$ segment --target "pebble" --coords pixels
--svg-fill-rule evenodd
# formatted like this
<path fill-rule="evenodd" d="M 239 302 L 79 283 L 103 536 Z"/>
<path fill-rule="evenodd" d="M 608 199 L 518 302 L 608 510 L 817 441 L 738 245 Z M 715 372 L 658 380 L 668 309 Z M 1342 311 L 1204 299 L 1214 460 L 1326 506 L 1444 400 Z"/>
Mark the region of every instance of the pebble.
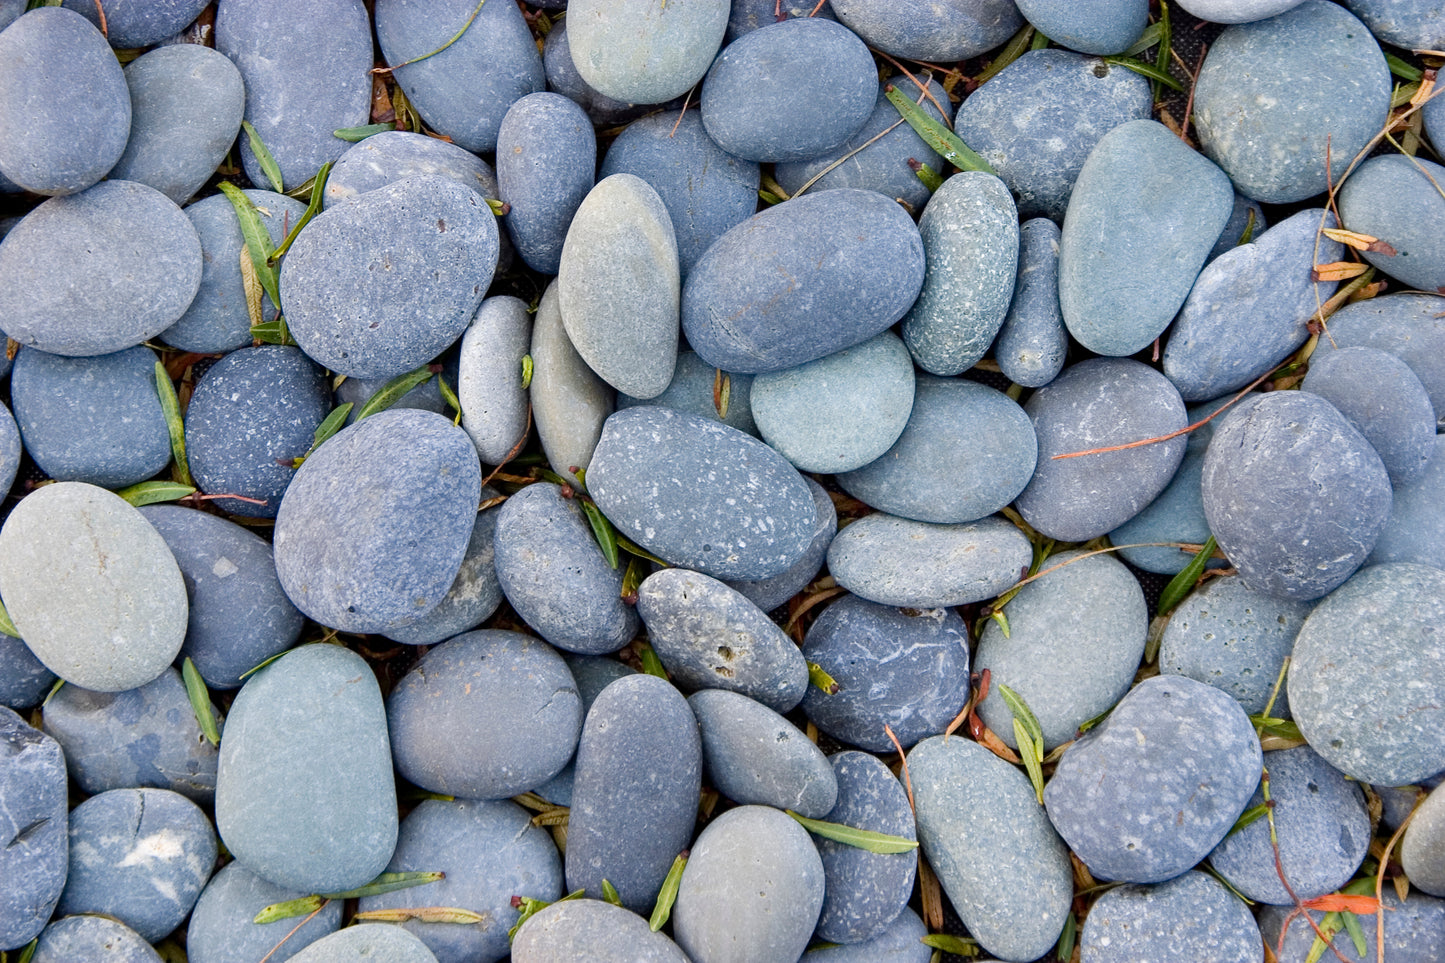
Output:
<path fill-rule="evenodd" d="M 585 82 L 603 94 L 618 101 L 657 105 L 687 93 L 702 79 L 722 43 L 727 26 L 730 4 L 725 0 L 656 6 L 649 0 L 573 0 L 569 5 L 570 42 L 574 66 Z"/>
<path fill-rule="evenodd" d="M 874 47 L 898 57 L 943 62 L 968 59 L 1003 44 L 1024 22 L 1012 0 L 959 0 L 939 5 L 920 0 L 833 0 L 832 7 L 837 17 Z"/>
<path fill-rule="evenodd" d="M 1080 958 L 1095 963 L 1132 963 L 1137 960 L 1198 958 L 1223 963 L 1258 963 L 1262 956 L 1259 929 L 1247 905 L 1206 872 L 1191 871 L 1154 886 L 1128 885 L 1105 891 L 1092 906 L 1079 937 Z"/>
<path fill-rule="evenodd" d="M 735 0 L 731 5 L 728 28 L 725 37 L 725 42 L 730 43 L 745 34 L 783 18 L 803 18 L 813 14 L 824 19 L 837 20 L 827 0 L 819 5 L 803 0 L 785 0 L 781 3 L 776 0 Z"/>
<path fill-rule="evenodd" d="M 296 963 L 369 963 L 374 959 L 384 959 L 391 963 L 440 963 L 420 939 L 399 926 L 391 924 L 366 923 L 347 927 L 313 942 L 291 958 Z"/>
<path fill-rule="evenodd" d="M 1441 730 L 1445 685 L 1445 659 L 1432 642 L 1445 612 L 1445 571 L 1411 562 L 1366 567 L 1320 602 L 1305 621 L 1296 640 L 1288 678 L 1291 713 L 1307 741 L 1326 761 L 1355 779 L 1390 786 L 1411 784 L 1445 769 L 1445 747 L 1434 734 Z"/>
<path fill-rule="evenodd" d="M 203 0 L 113 0 L 105 8 L 106 37 L 112 47 L 118 50 L 142 48 L 161 43 L 181 32 L 196 19 L 207 5 Z M 88 4 L 83 0 L 69 0 L 61 5 L 80 13 L 99 28 L 100 16 L 93 4 Z"/>
<path fill-rule="evenodd" d="M 522 383 L 522 358 L 527 355 L 531 343 L 532 320 L 525 303 L 512 296 L 495 296 L 483 301 L 460 343 L 456 392 L 461 405 L 462 425 L 475 443 L 482 462 L 494 465 L 502 463 L 528 430 L 527 392 Z"/>
<path fill-rule="evenodd" d="M 328 177 L 322 199 L 326 208 L 350 202 L 364 194 L 412 176 L 431 175 L 449 179 L 469 188 L 484 199 L 498 197 L 497 177 L 490 165 L 474 154 L 454 144 L 410 131 L 384 131 L 367 137 L 350 148 L 337 160 Z"/>
<path fill-rule="evenodd" d="M 0 706 L 16 709 L 28 708 L 37 705 L 55 682 L 56 678 L 31 652 L 22 639 L 4 636 L 0 640 Z"/>
<path fill-rule="evenodd" d="M 1203 20 L 1220 23 L 1244 23 L 1273 17 L 1299 4 L 1302 0 L 1179 0 L 1179 6 Z"/>
<path fill-rule="evenodd" d="M 494 508 L 478 513 L 465 552 L 462 564 L 449 590 L 440 603 L 424 615 L 388 629 L 385 636 L 395 641 L 410 645 L 434 645 L 477 627 L 497 611 L 504 597 L 495 568 L 495 533 L 499 512 Z M 489 486 L 481 488 L 482 503 L 502 496 Z"/>
<path fill-rule="evenodd" d="M 1226 836 L 1259 782 L 1262 758 L 1259 743 L 1249 719 L 1233 697 L 1188 678 L 1158 676 L 1137 684 L 1106 718 L 1074 743 L 1062 756 L 1044 793 L 1050 821 L 1096 878 L 1136 883 L 1164 882 L 1195 866 Z"/>
<path fill-rule="evenodd" d="M 923 852 L 964 925 L 985 951 L 1014 961 L 1040 958 L 1056 943 L 1069 911 L 1073 885 L 1068 852 L 1039 803 L 1026 775 L 968 738 L 935 736 L 921 742 L 907 755 L 917 817 L 918 836 Z"/>
<path fill-rule="evenodd" d="M 1390 517 L 1366 562 L 1372 564 L 1391 562 L 1414 562 L 1445 569 L 1445 435 L 1436 435 L 1431 460 L 1424 474 L 1414 482 L 1394 489 Z"/>
<path fill-rule="evenodd" d="M 1232 248 L 1263 234 L 1267 227 L 1267 220 L 1259 203 L 1236 192 L 1234 200 L 1234 207 L 1229 220 L 1206 261 L 1212 261 Z M 1322 238 L 1321 243 L 1325 242 L 1328 238 Z M 1244 236 L 1247 229 L 1249 237 Z"/>
<path fill-rule="evenodd" d="M 1431 791 L 1415 814 L 1400 843 L 1400 859 L 1403 868 L 1413 887 L 1436 897 L 1445 891 L 1445 824 L 1442 820 L 1442 809 L 1445 805 L 1445 792 Z"/>
<path fill-rule="evenodd" d="M 617 408 L 624 408 L 645 405 L 661 406 L 715 420 L 755 437 L 760 434 L 751 410 L 751 393 L 754 375 L 721 372 L 727 387 L 726 416 L 720 413 L 722 386 L 719 382 L 719 370 L 709 365 L 691 350 L 679 350 L 672 380 L 663 392 L 650 399 L 640 399 L 622 394 L 617 397 Z"/>
<path fill-rule="evenodd" d="M 771 612 L 803 590 L 819 572 L 831 543 L 838 530 L 838 516 L 829 493 L 819 483 L 808 476 L 802 476 L 812 494 L 817 518 L 810 543 L 803 556 L 782 573 L 760 580 L 734 580 L 724 583 L 749 599 L 762 611 Z"/>
<path fill-rule="evenodd" d="M 1183 570 L 1192 560 L 1195 553 L 1184 549 L 1160 546 L 1152 543 L 1178 543 L 1202 545 L 1210 535 L 1204 511 L 1201 483 L 1205 451 L 1204 446 L 1187 446 L 1183 461 L 1165 489 L 1147 506 L 1136 515 L 1109 533 L 1110 543 L 1116 547 L 1124 560 L 1145 571 L 1172 576 Z M 1223 563 L 1212 559 L 1208 566 L 1218 567 Z"/>
<path fill-rule="evenodd" d="M 1379 454 L 1395 490 L 1419 479 L 1429 467 L 1436 445 L 1434 410 L 1424 386 L 1404 362 L 1379 348 L 1351 347 L 1324 351 L 1313 357 L 1301 389 L 1319 396 L 1334 405 Z"/>
<path fill-rule="evenodd" d="M 40 935 L 31 963 L 67 963 L 82 959 L 105 959 L 107 963 L 162 963 L 162 959 L 155 949 L 131 928 L 115 920 L 99 916 L 82 915 L 63 918 L 48 926 Z"/>
<path fill-rule="evenodd" d="M 565 18 L 556 23 L 545 38 L 544 65 L 549 89 L 566 97 L 582 107 L 594 124 L 601 126 L 624 124 L 648 112 L 652 106 L 620 102 L 600 93 L 585 82 L 573 62 L 567 32 L 567 22 Z"/>
<path fill-rule="evenodd" d="M 793 810 L 807 818 L 823 818 L 836 804 L 838 788 L 835 774 L 823 752 L 796 727 L 772 709 L 737 692 L 718 689 L 702 689 L 687 699 L 695 716 L 701 736 L 705 768 L 710 784 L 725 796 L 741 805 L 756 805 Z"/>
<path fill-rule="evenodd" d="M 1379 238 L 1393 249 L 1394 254 L 1364 250 L 1361 257 L 1410 288 L 1433 291 L 1445 285 L 1445 248 L 1438 239 L 1445 228 L 1445 201 L 1434 187 L 1445 179 L 1445 167 L 1427 160 L 1398 155 L 1383 155 L 1364 161 L 1341 188 L 1338 200 L 1340 215 L 1349 230 Z"/>
<path fill-rule="evenodd" d="M 0 707 L 0 809 L 7 815 L 0 827 L 0 871 L 7 883 L 0 893 L 0 947 L 20 948 L 40 934 L 53 912 L 67 878 L 68 857 L 66 761 L 61 747 L 53 738 L 34 728 L 8 708 Z"/>
<path fill-rule="evenodd" d="M 314 941 L 337 930 L 341 921 L 343 901 L 330 901 L 309 921 L 286 919 L 264 924 L 253 923 L 254 916 L 266 906 L 303 897 L 309 894 L 279 887 L 255 875 L 238 862 L 231 861 L 214 874 L 195 904 L 186 933 L 186 947 L 189 963 L 250 963 L 261 958 L 287 936 L 285 943 L 276 948 L 272 960 L 282 963 Z"/>
<path fill-rule="evenodd" d="M 558 285 L 555 281 L 546 288 L 534 317 L 530 353 L 534 365 L 529 397 L 537 435 L 552 471 L 570 478 L 574 468 L 587 471 L 605 425 L 615 406 L 615 391 L 586 365 L 567 336 L 559 308 Z"/>
<path fill-rule="evenodd" d="M 1389 0 L 1345 0 L 1344 5 L 1365 23 L 1379 40 L 1407 50 L 1438 48 L 1445 36 L 1445 11 L 1433 0 L 1404 0 L 1400 3 Z"/>
<path fill-rule="evenodd" d="M 385 707 L 372 670 L 360 656 L 338 645 L 314 644 L 296 648 L 249 678 L 233 702 L 220 755 L 216 793 L 216 825 L 227 850 L 250 871 L 276 885 L 306 893 L 339 893 L 369 883 L 387 866 L 396 844 L 398 819 Z"/>
<path fill-rule="evenodd" d="M 597 149 L 592 124 L 580 107 L 561 94 L 540 92 L 521 97 L 506 113 L 497 136 L 497 171 L 498 197 L 510 207 L 503 219 L 510 240 L 525 263 L 540 274 L 558 274 L 565 240 L 574 215 L 594 185 Z"/>
<path fill-rule="evenodd" d="M 1347 305 L 1330 317 L 1328 324 L 1334 347 L 1368 346 L 1387 351 L 1406 363 L 1425 387 L 1431 399 L 1437 418 L 1437 431 L 1445 428 L 1445 314 L 1445 297 L 1427 294 L 1400 293 Z"/>
<path fill-rule="evenodd" d="M 895 920 L 871 939 L 856 943 L 821 946 L 807 951 L 801 958 L 801 963 L 929 963 L 933 950 L 921 941 L 928 933 L 928 929 L 916 912 L 906 906 Z"/>
<path fill-rule="evenodd" d="M 0 532 L 0 591 L 11 619 L 33 653 L 56 675 L 84 688 L 107 693 L 137 688 L 160 675 L 178 654 L 186 632 L 187 602 L 183 577 L 163 539 L 131 505 L 106 490 L 78 482 L 59 482 L 33 491 L 14 507 Z"/>
<path fill-rule="evenodd" d="M 995 342 L 994 352 L 1002 374 L 1014 383 L 1026 387 L 1042 387 L 1054 379 L 1063 369 L 1068 347 L 1068 333 L 1063 321 L 1057 288 L 1060 228 L 1045 216 L 1023 222 L 1019 229 L 1018 271 L 1011 303 Z"/>
<path fill-rule="evenodd" d="M 24 450 L 19 429 L 10 410 L 0 403 L 0 483 L 7 492 L 17 476 Z"/>
<path fill-rule="evenodd" d="M 1018 0 L 1020 12 L 1037 30 L 1059 45 L 1087 54 L 1119 54 L 1139 38 L 1146 25 L 1149 11 L 1148 0 L 1110 0 L 1081 7 L 1067 0 Z"/>
<path fill-rule="evenodd" d="M 557 902 L 534 915 L 517 934 L 512 946 L 512 963 L 567 963 L 582 958 L 597 963 L 689 963 L 686 957 L 665 934 L 652 931 L 647 920 L 629 910 L 598 900 L 584 898 Z"/>
<path fill-rule="evenodd" d="M 1383 887 L 1381 899 L 1385 931 L 1383 956 L 1391 963 L 1433 963 L 1438 957 L 1438 948 L 1445 940 L 1445 901 L 1414 890 L 1402 901 L 1391 887 Z M 1314 929 L 1300 915 L 1288 916 L 1293 909 L 1266 906 L 1259 912 L 1260 933 L 1271 948 L 1280 947 L 1279 960 L 1305 959 L 1317 939 Z M 1355 957 L 1360 960 L 1378 959 L 1376 928 L 1366 916 L 1361 927 L 1365 943 L 1365 952 Z M 1343 927 L 1329 944 L 1347 960 L 1357 952 L 1351 935 Z M 1315 924 L 1319 926 L 1323 914 L 1306 910 Z M 1281 936 L 1288 920 L 1288 931 Z"/>

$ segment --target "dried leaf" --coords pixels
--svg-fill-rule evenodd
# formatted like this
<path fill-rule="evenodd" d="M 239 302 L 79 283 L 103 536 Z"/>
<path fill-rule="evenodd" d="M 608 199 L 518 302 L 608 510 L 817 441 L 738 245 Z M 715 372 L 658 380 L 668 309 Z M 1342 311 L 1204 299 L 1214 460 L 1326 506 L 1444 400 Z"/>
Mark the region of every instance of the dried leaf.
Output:
<path fill-rule="evenodd" d="M 1327 264 L 1314 266 L 1311 272 L 1311 281 L 1339 281 L 1351 279 L 1365 273 L 1369 266 L 1360 262 L 1348 261 L 1340 261 Z"/>
<path fill-rule="evenodd" d="M 488 923 L 491 919 L 491 914 L 474 912 L 463 908 L 435 906 L 431 907 L 380 909 L 360 911 L 355 914 L 354 919 L 362 921 L 370 921 L 390 923 L 402 923 L 412 920 L 428 923 L 443 923 L 469 925 Z"/>

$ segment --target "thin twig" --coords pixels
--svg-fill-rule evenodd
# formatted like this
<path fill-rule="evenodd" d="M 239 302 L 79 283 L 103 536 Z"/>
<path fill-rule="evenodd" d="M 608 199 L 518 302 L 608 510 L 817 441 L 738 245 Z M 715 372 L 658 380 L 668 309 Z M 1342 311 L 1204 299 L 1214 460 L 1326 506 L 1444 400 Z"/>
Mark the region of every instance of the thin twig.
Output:
<path fill-rule="evenodd" d="M 803 193 L 823 177 L 906 122 L 901 116 L 897 121 L 861 145 L 832 162 L 810 178 L 791 195 L 795 198 Z"/>
<path fill-rule="evenodd" d="M 260 959 L 259 963 L 266 963 L 287 940 L 312 919 L 326 906 L 329 900 L 323 900 L 320 906 L 319 906 L 294 927 L 284 936 Z"/>
<path fill-rule="evenodd" d="M 878 54 L 886 59 L 906 76 L 934 105 L 942 116 L 945 127 L 952 129 L 953 125 L 949 120 L 949 113 L 945 111 L 926 83 L 921 81 L 901 63 L 886 52 L 872 48 L 868 48 L 873 52 Z M 943 69 L 935 67 L 931 69 Z"/>
<path fill-rule="evenodd" d="M 690 100 L 693 93 L 697 86 L 695 85 L 689 89 L 685 97 L 684 103 L 677 119 L 668 136 L 670 140 L 675 134 L 690 104 Z"/>
<path fill-rule="evenodd" d="M 1190 88 L 1187 97 L 1180 133 L 1181 140 L 1188 144 L 1188 135 L 1199 74 L 1202 70 L 1203 61 L 1209 45 L 1205 44 L 1201 49 L 1195 71 L 1190 75 L 1191 79 Z"/>
<path fill-rule="evenodd" d="M 900 742 L 889 725 L 884 723 L 885 732 L 899 753 L 900 761 L 910 808 L 916 810 L 906 756 Z"/>
<path fill-rule="evenodd" d="M 526 426 L 522 435 L 503 459 L 483 481 L 482 486 L 486 485 L 501 472 L 502 468 L 520 453 L 528 441 L 532 424 L 532 408 L 529 402 L 526 418 Z"/>
<path fill-rule="evenodd" d="M 1375 879 L 1375 896 L 1377 903 L 1376 917 L 1377 963 L 1384 963 L 1384 907 L 1382 899 L 1382 889 L 1384 873 L 1389 861 L 1390 854 L 1419 809 L 1425 797 L 1419 795 L 1415 806 L 1392 835 L 1381 857 Z"/>
<path fill-rule="evenodd" d="M 106 15 L 101 0 L 94 0 L 94 4 L 98 15 L 99 27 L 101 34 L 108 39 L 108 25 Z"/>

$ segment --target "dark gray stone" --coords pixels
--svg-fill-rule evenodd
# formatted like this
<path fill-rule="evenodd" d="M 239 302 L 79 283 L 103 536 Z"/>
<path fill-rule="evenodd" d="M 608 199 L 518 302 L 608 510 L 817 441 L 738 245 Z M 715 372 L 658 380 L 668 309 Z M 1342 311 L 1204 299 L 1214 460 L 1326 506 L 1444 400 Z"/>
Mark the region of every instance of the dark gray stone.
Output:
<path fill-rule="evenodd" d="M 942 4 L 915 0 L 836 0 L 832 4 L 836 16 L 873 46 L 895 56 L 939 62 L 967 59 L 999 46 L 1024 23 L 1012 0 L 949 0 Z"/>
<path fill-rule="evenodd" d="M 483 301 L 460 343 L 456 390 L 462 413 L 462 425 L 476 445 L 482 462 L 494 465 L 502 463 L 528 432 L 527 392 L 522 383 L 522 358 L 527 355 L 531 343 L 532 320 L 525 303 L 512 296 L 497 296 Z"/>
<path fill-rule="evenodd" d="M 1384 955 L 1392 963 L 1432 963 L 1439 957 L 1438 949 L 1445 941 L 1445 901 L 1419 892 L 1411 892 L 1402 902 L 1391 886 L 1382 890 L 1383 915 L 1385 928 Z M 1309 922 L 1289 908 L 1266 906 L 1259 913 L 1260 932 L 1271 949 L 1278 948 L 1280 960 L 1304 960 L 1318 937 Z M 1376 926 L 1368 917 L 1361 927 L 1365 940 L 1365 953 L 1357 956 L 1352 936 L 1343 927 L 1331 941 L 1330 946 L 1345 959 L 1378 960 Z M 1322 922 L 1323 913 L 1307 910 L 1316 927 Z M 1289 925 L 1288 932 L 1283 932 L 1287 920 Z"/>
<path fill-rule="evenodd" d="M 508 235 L 524 262 L 539 273 L 556 274 L 560 265 L 563 246 L 572 218 L 594 184 L 597 150 L 592 124 L 579 106 L 559 94 L 541 92 L 522 97 L 508 110 L 497 136 L 497 170 L 499 197 L 511 207 L 504 219 Z"/>
<path fill-rule="evenodd" d="M 372 397 L 390 382 L 391 378 L 358 378 L 346 377 L 332 393 L 336 404 L 350 403 L 354 406 L 348 413 L 346 425 L 354 424 L 360 411 Z M 409 390 L 388 407 L 394 409 L 406 408 L 432 412 L 452 419 L 454 411 L 443 398 L 436 378 L 429 378 Z M 444 370 L 437 373 L 446 377 L 449 385 L 453 385 L 458 380 L 456 365 L 444 365 Z"/>
<path fill-rule="evenodd" d="M 13 711 L 0 706 L 0 813 L 5 814 L 0 824 L 0 871 L 7 883 L 0 895 L 0 946 L 16 950 L 37 936 L 50 918 L 66 882 L 68 858 L 66 762 L 61 748 L 53 739 L 29 725 Z"/>
<path fill-rule="evenodd" d="M 805 817 L 818 819 L 826 815 L 837 801 L 837 779 L 824 754 L 798 728 L 770 708 L 739 693 L 717 689 L 704 689 L 690 696 L 688 702 L 699 724 L 706 770 L 711 785 L 728 798 L 742 805 L 756 805 L 795 810 Z"/>
<path fill-rule="evenodd" d="M 782 19 L 808 17 L 818 5 L 804 0 L 786 0 L 782 3 L 772 0 L 734 0 L 731 5 L 725 42 L 730 43 L 740 36 Z M 828 3 L 824 1 L 816 12 L 816 16 L 831 20 L 837 20 Z"/>
<path fill-rule="evenodd" d="M 477 514 L 460 569 L 448 592 L 437 606 L 422 616 L 386 630 L 387 638 L 410 645 L 433 645 L 478 627 L 496 611 L 504 598 L 495 567 L 495 533 L 499 509 L 493 508 Z M 501 495 L 489 486 L 482 486 L 481 497 L 483 503 Z"/>
<path fill-rule="evenodd" d="M 1438 791 L 1438 787 L 1426 797 L 1413 817 L 1400 843 L 1400 858 L 1402 867 L 1410 879 L 1412 887 L 1436 896 L 1445 891 L 1445 822 L 1441 819 L 1445 810 L 1445 792 Z"/>
<path fill-rule="evenodd" d="M 584 958 L 594 963 L 688 963 L 687 958 L 666 935 L 652 931 L 644 918 L 626 909 L 599 900 L 575 899 L 555 903 L 532 917 L 518 933 L 512 945 L 512 963 L 567 963 Z"/>
<path fill-rule="evenodd" d="M 314 942 L 291 958 L 298 963 L 369 963 L 374 959 L 383 959 L 391 963 L 440 963 L 423 941 L 398 925 L 367 923 L 347 927 Z"/>
<path fill-rule="evenodd" d="M 1054 43 L 1084 53 L 1104 55 L 1121 53 L 1137 39 L 1146 25 L 1149 11 L 1148 0 L 1110 0 L 1081 7 L 1069 0 L 1018 0 L 1020 11 L 1029 22 Z"/>
<path fill-rule="evenodd" d="M 1321 339 L 1321 351 L 1335 347 L 1368 346 L 1387 351 L 1406 362 L 1425 387 L 1431 398 L 1437 416 L 1437 431 L 1445 428 L 1445 313 L 1445 297 L 1427 294 L 1401 293 L 1349 304 L 1332 315 L 1328 322 L 1331 339 Z"/>
<path fill-rule="evenodd" d="M 104 6 L 107 35 L 110 45 L 118 50 L 141 48 L 157 44 L 181 32 L 197 18 L 207 4 L 204 0 L 113 0 Z M 80 13 L 99 28 L 100 16 L 93 2 L 88 3 L 84 0 L 67 0 L 62 6 Z"/>
<path fill-rule="evenodd" d="M 585 364 L 568 338 L 559 310 L 558 285 L 554 280 L 544 292 L 534 319 L 530 353 L 535 367 L 529 392 L 533 421 L 544 452 L 553 470 L 564 477 L 571 477 L 574 468 L 587 470 L 605 423 L 614 410 L 615 391 Z"/>
<path fill-rule="evenodd" d="M 67 963 L 82 959 L 104 959 L 108 963 L 162 963 L 162 958 L 142 937 L 129 927 L 115 920 L 97 916 L 82 915 L 63 918 L 48 926 L 41 936 L 31 963 Z"/>
<path fill-rule="evenodd" d="M 678 352 L 672 380 L 662 393 L 650 399 L 639 399 L 619 393 L 616 407 L 622 408 L 649 405 L 665 407 L 715 420 L 758 438 L 759 432 L 751 411 L 751 387 L 754 379 L 752 375 L 723 372 L 726 377 L 729 396 L 725 418 L 719 412 L 721 387 L 718 383 L 719 370 L 709 365 L 691 350 L 682 350 Z"/>
<path fill-rule="evenodd" d="M 801 963 L 929 963 L 933 950 L 921 941 L 929 930 L 916 912 L 906 906 L 898 917 L 876 936 L 866 941 L 849 944 L 835 944 L 811 949 L 802 956 Z"/>
<path fill-rule="evenodd" d="M 31 652 L 22 639 L 3 636 L 0 640 L 0 705 L 17 710 L 37 705 L 57 679 Z"/>
<path fill-rule="evenodd" d="M 1063 322 L 1057 287 L 1060 228 L 1048 218 L 1039 217 L 1024 222 L 1019 229 L 1019 259 L 1013 297 L 994 346 L 994 353 L 1002 373 L 1013 382 L 1028 387 L 1041 387 L 1054 379 L 1063 368 L 1068 348 L 1068 334 Z"/>
<path fill-rule="evenodd" d="M 770 612 L 804 589 L 819 572 L 831 543 L 837 532 L 837 513 L 829 494 L 820 484 L 808 476 L 803 476 L 813 496 L 817 519 L 809 546 L 802 557 L 784 572 L 761 580 L 734 580 L 724 583 L 749 599 L 761 610 Z"/>
<path fill-rule="evenodd" d="M 1425 388 L 1404 361 L 1378 348 L 1352 347 L 1322 352 L 1313 358 L 1301 389 L 1318 395 L 1335 406 L 1374 448 L 1388 472 L 1393 489 L 1420 479 L 1430 464 L 1436 445 L 1434 410 Z"/>
<path fill-rule="evenodd" d="M 1431 460 L 1424 474 L 1414 482 L 1394 489 L 1390 516 L 1366 563 L 1373 564 L 1392 562 L 1415 562 L 1445 569 L 1445 435 L 1436 435 Z"/>
<path fill-rule="evenodd" d="M 328 177 L 323 198 L 326 207 L 350 202 L 361 195 L 407 177 L 427 174 L 447 178 L 469 188 L 484 198 L 498 198 L 497 178 L 490 165 L 466 149 L 420 133 L 405 131 L 384 131 L 368 137 L 348 149 L 336 163 Z"/>
<path fill-rule="evenodd" d="M 312 942 L 337 930 L 341 921 L 343 901 L 329 901 L 314 918 L 299 925 L 293 918 L 258 925 L 252 921 L 260 910 L 275 903 L 301 898 L 308 894 L 274 885 L 253 874 L 240 863 L 232 861 L 218 871 L 203 890 L 192 912 L 186 934 L 186 949 L 189 963 L 253 963 L 275 947 L 272 961 L 283 963 Z"/>
<path fill-rule="evenodd" d="M 569 7 L 570 38 L 573 62 L 584 81 L 609 98 L 642 104 L 659 104 L 685 94 L 702 80 L 721 45 L 727 25 L 730 4 L 724 0 L 656 7 L 650 0 L 571 0 Z"/>
<path fill-rule="evenodd" d="M 1148 959 L 1206 959 L 1220 963 L 1257 963 L 1261 958 L 1259 929 L 1247 905 L 1205 872 L 1190 872 L 1155 886 L 1126 885 L 1103 893 L 1091 908 L 1078 940 L 1083 957 L 1095 963 L 1128 963 Z"/>

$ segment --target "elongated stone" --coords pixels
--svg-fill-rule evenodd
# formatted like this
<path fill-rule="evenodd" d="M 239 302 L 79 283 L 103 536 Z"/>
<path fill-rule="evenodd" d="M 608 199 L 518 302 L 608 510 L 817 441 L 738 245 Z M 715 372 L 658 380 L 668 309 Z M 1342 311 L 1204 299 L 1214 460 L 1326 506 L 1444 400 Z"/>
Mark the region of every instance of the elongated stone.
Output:
<path fill-rule="evenodd" d="M 1118 54 L 1137 39 L 1146 25 L 1148 14 L 1148 0 L 1110 0 L 1081 8 L 1066 0 L 1021 0 L 1019 8 L 1025 18 L 1052 41 L 1070 49 L 1092 54 Z"/>
<path fill-rule="evenodd" d="M 994 352 L 1002 373 L 1013 382 L 1028 387 L 1041 387 L 1054 379 L 1064 367 L 1069 338 L 1063 320 L 1058 295 L 1059 226 L 1047 218 L 1033 218 L 1019 227 L 1019 258 L 1013 298 L 995 343 Z"/>
<path fill-rule="evenodd" d="M 604 427 L 615 406 L 615 391 L 584 362 L 567 336 L 559 306 L 559 286 L 555 281 L 545 290 L 534 319 L 530 354 L 534 365 L 530 393 L 533 420 L 544 452 L 553 471 L 569 478 L 574 468 L 588 469 Z"/>
<path fill-rule="evenodd" d="M 1337 408 L 1380 455 L 1394 490 L 1406 486 L 1423 476 L 1432 461 L 1437 439 L 1433 407 L 1424 386 L 1404 362 L 1380 349 L 1353 347 L 1323 352 L 1312 362 L 1301 388 L 1324 398 Z"/>
<path fill-rule="evenodd" d="M 543 274 L 557 274 L 570 222 L 594 184 L 596 161 L 596 141 L 591 122 L 579 106 L 558 93 L 540 92 L 527 95 L 516 102 L 503 118 L 497 137 L 498 196 L 510 207 L 504 219 L 508 235 L 526 265 Z"/>
<path fill-rule="evenodd" d="M 105 10 L 106 36 L 112 47 L 119 49 L 132 49 L 152 46 L 180 33 L 197 18 L 207 4 L 199 0 L 114 0 Z M 87 5 L 81 0 L 68 0 L 63 6 L 74 9 L 99 27 L 102 18 L 93 4 Z"/>
<path fill-rule="evenodd" d="M 484 301 L 462 339 L 460 346 L 457 391 L 462 413 L 462 426 L 472 438 L 484 464 L 499 465 L 527 433 L 527 394 L 522 382 L 522 359 L 528 352 L 531 342 L 532 320 L 525 303 L 516 297 L 498 296 Z"/>
<path fill-rule="evenodd" d="M 1425 387 L 1434 407 L 1437 419 L 1437 432 L 1445 428 L 1445 313 L 1445 299 L 1437 295 L 1403 293 L 1347 305 L 1329 319 L 1332 340 L 1337 347 L 1368 346 L 1387 351 L 1406 362 Z"/>
<path fill-rule="evenodd" d="M 1024 22 L 1016 6 L 1005 0 L 953 0 L 941 6 L 923 0 L 836 0 L 832 5 L 838 18 L 874 46 L 897 57 L 944 61 L 969 58 L 993 49 L 1004 42 Z"/>
<path fill-rule="evenodd" d="M 1413 887 L 1437 896 L 1445 890 L 1445 844 L 1445 825 L 1442 821 L 1442 807 L 1445 803 L 1445 793 L 1432 791 L 1415 814 L 1401 841 L 1400 855 L 1402 866 L 1409 875 Z"/>
<path fill-rule="evenodd" d="M 12 949 L 23 947 L 44 929 L 62 892 L 67 876 L 68 858 L 66 761 L 57 741 L 29 725 L 14 711 L 0 706 L 0 813 L 0 871 L 7 883 L 0 895 L 0 945 Z"/>
<path fill-rule="evenodd" d="M 1382 271 L 1402 281 L 1406 287 L 1432 292 L 1445 285 L 1445 252 L 1438 239 L 1445 226 L 1445 201 L 1433 187 L 1445 177 L 1445 168 L 1428 160 L 1410 158 L 1402 154 L 1368 159 L 1348 179 L 1339 194 L 1340 215 L 1350 230 L 1379 238 L 1392 247 L 1394 254 L 1365 250 L 1361 257 Z"/>
<path fill-rule="evenodd" d="M 743 805 L 757 805 L 793 810 L 806 817 L 820 819 L 832 809 L 837 799 L 837 779 L 823 752 L 798 729 L 775 711 L 739 693 L 717 689 L 703 689 L 687 700 L 698 722 L 708 781 L 727 797 Z"/>

